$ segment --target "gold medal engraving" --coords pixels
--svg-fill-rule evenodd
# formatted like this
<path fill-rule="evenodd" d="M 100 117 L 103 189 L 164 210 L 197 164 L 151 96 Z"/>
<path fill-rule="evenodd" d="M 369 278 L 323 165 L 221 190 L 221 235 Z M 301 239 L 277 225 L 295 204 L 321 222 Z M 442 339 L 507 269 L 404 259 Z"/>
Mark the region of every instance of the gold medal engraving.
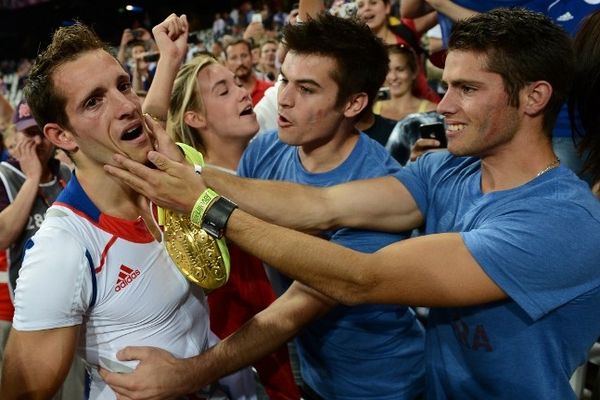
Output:
<path fill-rule="evenodd" d="M 164 209 L 164 234 L 167 251 L 176 265 L 187 279 L 203 288 L 211 290 L 220 287 L 227 282 L 229 274 L 229 255 L 225 242 L 221 243 L 190 221 L 189 217 Z"/>

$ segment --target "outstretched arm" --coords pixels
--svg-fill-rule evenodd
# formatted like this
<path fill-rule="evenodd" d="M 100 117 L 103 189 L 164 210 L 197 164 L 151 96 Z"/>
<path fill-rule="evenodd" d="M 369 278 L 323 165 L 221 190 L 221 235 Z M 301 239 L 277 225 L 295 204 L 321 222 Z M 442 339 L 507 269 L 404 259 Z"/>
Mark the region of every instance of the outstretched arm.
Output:
<path fill-rule="evenodd" d="M 403 231 L 420 226 L 423 220 L 414 200 L 406 188 L 395 177 L 385 177 L 352 182 L 327 188 L 318 188 L 291 183 L 240 178 L 209 167 L 204 168 L 201 176 L 196 175 L 190 165 L 174 162 L 158 152 L 149 152 L 148 157 L 159 169 L 152 169 L 118 155 L 113 156 L 114 164 L 105 166 L 106 171 L 122 180 L 157 204 L 186 214 L 190 213 L 198 197 L 207 186 L 236 202 L 243 209 L 270 222 L 304 231 L 313 231 L 343 226 L 364 228 L 387 231 Z M 155 133 L 156 137 L 162 137 L 161 129 L 157 128 Z"/>
<path fill-rule="evenodd" d="M 72 362 L 79 332 L 79 326 L 36 331 L 19 331 L 12 328 L 5 350 L 5 356 L 3 366 L 0 393 L 0 398 L 5 400 L 22 399 L 34 400 L 39 399 L 50 399 L 62 384 L 68 372 Z"/>
<path fill-rule="evenodd" d="M 204 353 L 196 357 L 180 360 L 176 359 L 168 353 L 154 348 L 141 348 L 129 347 L 119 352 L 117 357 L 121 360 L 141 359 L 140 363 L 133 373 L 123 375 L 101 370 L 102 377 L 118 394 L 138 399 L 164 398 L 191 393 L 218 379 L 254 362 L 275 350 L 285 343 L 305 325 L 332 308 L 336 304 L 332 300 L 298 282 L 294 282 L 286 292 L 267 308 L 255 316 L 233 334 Z"/>
<path fill-rule="evenodd" d="M 167 118 L 169 103 L 175 78 L 187 51 L 188 24 L 186 15 L 178 16 L 172 13 L 162 22 L 154 27 L 152 31 L 160 53 L 154 78 L 143 105 L 143 111 L 151 115 L 162 122 L 164 127 Z"/>
<path fill-rule="evenodd" d="M 403 0 L 400 4 L 400 13 L 402 18 L 415 18 L 423 16 L 434 10 L 428 3 L 426 0 Z"/>
<path fill-rule="evenodd" d="M 433 9 L 440 13 L 445 15 L 453 21 L 456 21 L 464 19 L 479 13 L 478 12 L 461 6 L 450 0 L 426 0 L 427 4 Z"/>
<path fill-rule="evenodd" d="M 432 306 L 457 306 L 483 303 L 506 297 L 484 272 L 472 256 L 458 233 L 435 234 L 406 240 L 389 246 L 373 254 L 360 253 L 299 232 L 264 222 L 240 210 L 235 210 L 229 219 L 226 235 L 245 250 L 287 275 L 304 283 L 342 303 L 385 303 Z M 301 225 L 307 218 L 316 223 L 320 217 L 336 226 L 392 227 L 411 225 L 407 222 L 423 220 L 408 190 L 393 177 L 376 178 L 320 189 L 282 183 L 246 180 L 227 176 L 224 180 L 235 186 L 232 190 L 242 192 L 246 182 L 251 189 L 238 199 L 244 201 L 255 194 L 251 201 L 268 214 Z M 189 165 L 174 162 L 157 152 L 149 152 L 149 158 L 159 169 L 154 170 L 120 156 L 114 156 L 125 169 L 105 168 L 135 189 L 160 203 L 169 198 L 166 207 L 176 203 L 185 213 L 190 211 L 204 184 Z M 266 189 L 267 195 L 256 188 Z M 284 189 L 269 191 L 273 187 Z M 443 268 L 450 264 L 454 268 Z"/>
<path fill-rule="evenodd" d="M 309 17 L 313 18 L 318 14 L 325 9 L 324 0 L 300 0 L 298 8 L 300 13 L 298 15 L 301 21 L 307 21 Z"/>
<path fill-rule="evenodd" d="M 473 257 L 458 233 L 449 233 L 430 235 L 404 240 L 388 246 L 373 254 L 360 253 L 321 239 L 282 227 L 266 223 L 240 210 L 234 210 L 227 225 L 226 236 L 235 242 L 244 250 L 259 258 L 282 273 L 302 282 L 341 303 L 350 305 L 367 303 L 398 304 L 437 307 L 465 306 L 486 303 L 506 298 L 506 294 L 491 280 Z"/>

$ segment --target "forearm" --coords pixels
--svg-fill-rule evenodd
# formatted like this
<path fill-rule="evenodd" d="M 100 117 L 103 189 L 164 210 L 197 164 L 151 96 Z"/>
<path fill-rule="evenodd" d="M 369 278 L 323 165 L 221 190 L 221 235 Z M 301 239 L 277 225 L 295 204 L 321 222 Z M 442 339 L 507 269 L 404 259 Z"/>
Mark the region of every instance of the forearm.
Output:
<path fill-rule="evenodd" d="M 241 178 L 210 167 L 203 170 L 202 175 L 207 186 L 212 188 L 218 193 L 236 202 L 240 208 L 264 220 L 280 225 L 303 231 L 311 231 L 327 229 L 331 227 L 332 221 L 328 219 L 322 191 L 317 188 L 288 182 Z"/>
<path fill-rule="evenodd" d="M 247 252 L 261 259 L 277 270 L 343 304 L 350 305 L 370 303 L 375 304 L 398 304 L 437 307 L 458 307 L 481 304 L 506 299 L 506 294 L 489 277 L 474 258 L 458 233 L 448 233 L 424 236 L 400 241 L 385 247 L 372 254 L 358 252 L 315 237 L 263 222 L 239 210 L 234 210 L 227 225 L 226 236 Z"/>
<path fill-rule="evenodd" d="M 311 235 L 304 234 L 282 227 L 263 222 L 242 211 L 236 210 L 231 216 L 227 225 L 226 236 L 237 244 L 244 250 L 257 257 L 282 273 L 301 282 L 336 301 L 345 304 L 354 304 L 364 288 L 370 285 L 369 278 L 358 265 L 369 262 L 364 258 L 370 255 L 357 252 Z M 355 268 L 356 273 L 350 273 L 349 268 Z"/>
<path fill-rule="evenodd" d="M 400 13 L 402 18 L 416 18 L 424 15 L 434 10 L 428 5 L 426 1 L 422 0 L 403 0 L 400 4 Z"/>
<path fill-rule="evenodd" d="M 117 59 L 124 67 L 126 63 L 126 46 L 125 44 L 121 44 L 119 47 L 118 53 L 117 55 Z"/>
<path fill-rule="evenodd" d="M 51 399 L 54 394 L 61 386 L 70 368 L 74 354 L 75 345 L 80 327 L 69 327 L 43 331 L 27 332 L 12 330 L 7 343 L 3 365 L 0 393 L 0 397 L 4 400 L 23 399 Z"/>
<path fill-rule="evenodd" d="M 206 185 L 237 203 L 240 208 L 268 222 L 306 232 L 315 232 L 340 227 L 349 227 L 396 232 L 416 228 L 422 224 L 423 219 L 411 195 L 399 181 L 392 177 L 385 177 L 351 182 L 326 188 L 320 188 L 286 182 L 238 178 L 212 168 L 206 168 L 202 174 Z"/>
<path fill-rule="evenodd" d="M 414 18 L 415 28 L 419 35 L 423 35 L 432 28 L 438 23 L 437 18 L 437 13 L 431 12 L 420 17 Z"/>
<path fill-rule="evenodd" d="M 309 16 L 314 18 L 318 14 L 325 9 L 323 0 L 300 0 L 299 5 L 299 18 L 303 21 L 307 21 Z"/>
<path fill-rule="evenodd" d="M 152 83 L 149 89 L 145 100 L 143 104 L 143 111 L 162 121 L 166 121 L 167 119 L 169 104 L 174 82 L 180 66 L 180 61 L 172 59 L 166 55 L 161 54 Z"/>
<path fill-rule="evenodd" d="M 4 249 L 10 246 L 19 236 L 28 222 L 30 212 L 37 196 L 39 180 L 28 178 L 22 186 L 14 200 L 10 205 L 0 212 L 0 249 Z"/>
<path fill-rule="evenodd" d="M 453 21 L 458 21 L 464 19 L 479 13 L 475 11 L 461 6 L 452 1 L 446 0 L 430 0 L 429 3 L 432 7 L 440 13 L 444 14 Z"/>
<path fill-rule="evenodd" d="M 288 290 L 266 309 L 256 315 L 235 332 L 202 355 L 184 361 L 189 370 L 194 372 L 194 376 L 187 380 L 197 383 L 194 390 L 242 368 L 252 364 L 277 350 L 295 335 L 304 326 L 336 305 L 332 300 L 295 281 Z"/>

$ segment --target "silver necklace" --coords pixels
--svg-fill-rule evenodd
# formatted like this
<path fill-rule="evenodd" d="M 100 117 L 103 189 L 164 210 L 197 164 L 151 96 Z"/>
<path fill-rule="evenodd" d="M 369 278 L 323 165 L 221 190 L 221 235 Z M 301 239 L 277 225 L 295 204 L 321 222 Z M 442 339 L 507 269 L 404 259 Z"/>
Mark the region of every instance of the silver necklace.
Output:
<path fill-rule="evenodd" d="M 538 177 L 549 171 L 554 168 L 558 167 L 560 164 L 560 160 L 557 156 L 552 162 L 539 172 L 537 173 L 536 177 Z"/>

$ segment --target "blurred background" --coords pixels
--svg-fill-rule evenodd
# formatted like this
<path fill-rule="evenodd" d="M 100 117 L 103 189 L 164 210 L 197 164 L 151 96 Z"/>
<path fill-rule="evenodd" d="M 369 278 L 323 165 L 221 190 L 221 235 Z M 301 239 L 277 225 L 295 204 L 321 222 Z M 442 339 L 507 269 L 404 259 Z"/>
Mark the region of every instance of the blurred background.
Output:
<path fill-rule="evenodd" d="M 221 0 L 178 0 L 160 1 L 138 0 L 129 2 L 116 0 L 84 1 L 71 0 L 0 0 L 0 60 L 10 60 L 22 58 L 34 58 L 38 49 L 44 47 L 49 41 L 51 32 L 59 26 L 72 24 L 76 18 L 87 24 L 92 25 L 103 40 L 114 45 L 118 45 L 124 28 L 144 27 L 148 30 L 172 12 L 187 14 L 190 22 L 190 31 L 198 31 L 210 28 L 217 12 L 228 12 L 243 5 L 243 3 L 250 3 L 253 9 L 261 9 L 265 4 L 272 9 L 280 7 L 287 9 L 290 2 L 285 0 L 263 1 Z"/>

